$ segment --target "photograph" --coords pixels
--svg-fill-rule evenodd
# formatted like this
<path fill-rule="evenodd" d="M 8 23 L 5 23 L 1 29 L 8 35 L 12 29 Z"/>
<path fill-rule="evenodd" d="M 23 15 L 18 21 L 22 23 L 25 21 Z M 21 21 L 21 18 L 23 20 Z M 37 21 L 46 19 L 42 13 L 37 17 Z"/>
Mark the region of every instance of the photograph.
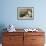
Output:
<path fill-rule="evenodd" d="M 28 19 L 33 20 L 34 18 L 34 8 L 32 7 L 18 7 L 17 10 L 17 19 L 24 20 L 30 20 Z"/>

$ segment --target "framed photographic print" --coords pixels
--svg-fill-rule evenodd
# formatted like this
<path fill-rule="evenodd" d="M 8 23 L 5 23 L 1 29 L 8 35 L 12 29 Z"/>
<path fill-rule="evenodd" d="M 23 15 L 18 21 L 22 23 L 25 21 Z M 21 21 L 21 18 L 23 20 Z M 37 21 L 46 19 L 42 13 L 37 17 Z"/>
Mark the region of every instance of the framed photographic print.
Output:
<path fill-rule="evenodd" d="M 22 20 L 33 20 L 34 18 L 34 8 L 32 7 L 18 7 L 17 10 L 17 19 Z"/>

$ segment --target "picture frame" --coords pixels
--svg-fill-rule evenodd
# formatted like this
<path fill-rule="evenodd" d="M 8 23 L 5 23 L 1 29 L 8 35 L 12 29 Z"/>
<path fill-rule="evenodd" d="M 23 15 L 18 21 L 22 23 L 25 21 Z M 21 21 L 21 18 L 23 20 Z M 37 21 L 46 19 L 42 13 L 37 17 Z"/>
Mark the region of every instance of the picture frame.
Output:
<path fill-rule="evenodd" d="M 34 18 L 34 7 L 18 7 L 17 10 L 17 19 L 20 20 L 33 20 Z"/>

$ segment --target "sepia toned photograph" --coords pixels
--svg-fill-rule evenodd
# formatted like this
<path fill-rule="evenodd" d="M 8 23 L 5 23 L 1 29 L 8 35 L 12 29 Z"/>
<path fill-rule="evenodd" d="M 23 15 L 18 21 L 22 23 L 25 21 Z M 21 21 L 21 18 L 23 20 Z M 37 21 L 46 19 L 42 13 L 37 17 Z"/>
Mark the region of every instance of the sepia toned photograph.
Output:
<path fill-rule="evenodd" d="M 24 20 L 30 20 L 28 19 L 33 20 L 34 18 L 34 8 L 32 7 L 18 7 L 17 10 L 17 19 Z"/>

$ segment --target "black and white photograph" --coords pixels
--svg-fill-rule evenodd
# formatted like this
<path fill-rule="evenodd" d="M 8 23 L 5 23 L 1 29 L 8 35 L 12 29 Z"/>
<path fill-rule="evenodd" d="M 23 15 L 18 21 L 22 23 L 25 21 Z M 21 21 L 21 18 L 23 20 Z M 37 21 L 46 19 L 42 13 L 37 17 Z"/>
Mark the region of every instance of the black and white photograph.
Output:
<path fill-rule="evenodd" d="M 33 20 L 34 18 L 34 8 L 32 7 L 18 7 L 17 10 L 17 19 L 18 19 L 22 20 L 20 19 L 25 20 L 30 20 L 28 19 Z"/>

